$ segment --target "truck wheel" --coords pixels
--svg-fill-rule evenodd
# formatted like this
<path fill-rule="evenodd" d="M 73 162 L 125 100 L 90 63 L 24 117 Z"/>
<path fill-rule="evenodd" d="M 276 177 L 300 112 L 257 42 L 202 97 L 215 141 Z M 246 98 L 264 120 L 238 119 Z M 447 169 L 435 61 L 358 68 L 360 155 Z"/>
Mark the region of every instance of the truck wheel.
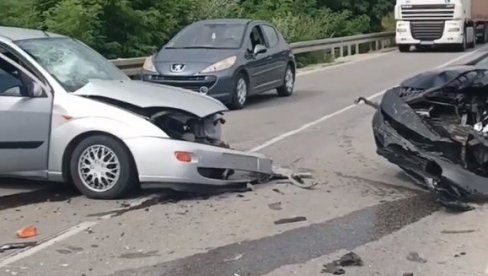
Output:
<path fill-rule="evenodd" d="M 476 44 L 477 40 L 476 42 L 477 38 L 476 35 L 476 31 L 473 27 L 473 32 L 474 36 L 473 37 L 473 41 L 469 44 L 469 48 L 476 48 Z"/>
<path fill-rule="evenodd" d="M 136 186 L 137 180 L 137 174 L 131 155 L 121 142 L 109 136 L 103 135 L 95 135 L 87 138 L 80 142 L 73 151 L 70 162 L 70 169 L 72 180 L 81 193 L 90 198 L 101 199 L 116 199 L 124 196 Z"/>
<path fill-rule="evenodd" d="M 466 31 L 463 38 L 463 42 L 462 43 L 457 45 L 457 50 L 461 52 L 465 52 L 467 48 L 467 43 L 466 39 L 467 41 Z"/>
<path fill-rule="evenodd" d="M 398 45 L 399 51 L 402 52 L 409 52 L 410 50 L 410 45 Z"/>
<path fill-rule="evenodd" d="M 488 27 L 487 25 L 483 25 L 483 28 L 482 35 L 479 42 L 481 44 L 485 44 L 487 42 L 488 34 Z"/>

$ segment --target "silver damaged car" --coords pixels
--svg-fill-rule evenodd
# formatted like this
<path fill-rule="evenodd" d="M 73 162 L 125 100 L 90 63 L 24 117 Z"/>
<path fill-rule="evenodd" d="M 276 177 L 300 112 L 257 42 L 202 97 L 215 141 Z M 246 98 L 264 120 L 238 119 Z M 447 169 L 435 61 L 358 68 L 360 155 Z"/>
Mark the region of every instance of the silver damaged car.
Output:
<path fill-rule="evenodd" d="M 35 30 L 5 27 L 0 27 L 0 176 L 66 182 L 71 182 L 85 195 L 92 198 L 112 199 L 122 197 L 142 183 L 157 184 L 177 189 L 191 184 L 220 186 L 257 180 L 273 174 L 272 161 L 260 154 L 245 153 L 233 150 L 221 141 L 221 125 L 225 122 L 222 112 L 227 110 L 223 104 L 210 97 L 179 88 L 132 80 L 110 62 L 81 42 L 61 35 Z"/>

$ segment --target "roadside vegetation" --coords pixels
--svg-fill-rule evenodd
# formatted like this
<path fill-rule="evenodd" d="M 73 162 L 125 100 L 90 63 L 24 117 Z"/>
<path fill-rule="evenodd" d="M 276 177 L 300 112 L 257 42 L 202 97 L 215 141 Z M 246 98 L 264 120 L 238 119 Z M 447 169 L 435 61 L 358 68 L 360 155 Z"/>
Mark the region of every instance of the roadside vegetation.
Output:
<path fill-rule="evenodd" d="M 391 12 L 395 0 L 222 0 L 0 0 L 0 25 L 28 27 L 65 34 L 79 39 L 109 58 L 139 57 L 155 52 L 177 32 L 184 26 L 196 20 L 212 18 L 236 17 L 268 20 L 277 26 L 289 42 L 301 41 L 381 31 L 391 27 Z M 317 53 L 299 57 L 300 65 L 316 62 L 326 61 L 327 55 Z"/>

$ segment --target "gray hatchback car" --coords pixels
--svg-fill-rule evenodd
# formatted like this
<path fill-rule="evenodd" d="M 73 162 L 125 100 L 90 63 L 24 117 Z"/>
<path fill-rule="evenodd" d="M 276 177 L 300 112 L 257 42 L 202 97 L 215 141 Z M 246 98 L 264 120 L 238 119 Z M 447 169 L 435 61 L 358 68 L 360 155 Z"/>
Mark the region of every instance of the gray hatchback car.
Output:
<path fill-rule="evenodd" d="M 295 59 L 290 47 L 277 29 L 268 22 L 242 19 L 201 20 L 184 28 L 157 53 L 147 58 L 143 68 L 142 80 L 150 82 L 181 87 L 211 96 L 219 100 L 233 109 L 240 109 L 245 106 L 248 96 L 276 89 L 279 96 L 290 96 L 294 89 L 296 67 Z"/>

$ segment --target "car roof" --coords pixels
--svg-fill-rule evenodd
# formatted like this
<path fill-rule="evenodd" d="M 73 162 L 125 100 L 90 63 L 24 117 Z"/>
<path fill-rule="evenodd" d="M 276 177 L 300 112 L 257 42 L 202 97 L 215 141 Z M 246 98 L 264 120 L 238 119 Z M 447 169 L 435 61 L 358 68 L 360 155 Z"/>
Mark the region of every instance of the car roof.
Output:
<path fill-rule="evenodd" d="M 223 18 L 219 19 L 210 19 L 194 22 L 194 24 L 203 24 L 207 23 L 222 24 L 228 23 L 239 24 L 260 23 L 266 23 L 270 24 L 268 22 L 260 20 L 246 19 L 247 18 L 237 19 L 226 18 Z"/>
<path fill-rule="evenodd" d="M 13 41 L 42 38 L 55 37 L 65 37 L 63 36 L 58 34 L 47 32 L 46 32 L 39 30 L 29 29 L 25 28 L 9 27 L 0 26 L 0 37 L 4 37 Z"/>

